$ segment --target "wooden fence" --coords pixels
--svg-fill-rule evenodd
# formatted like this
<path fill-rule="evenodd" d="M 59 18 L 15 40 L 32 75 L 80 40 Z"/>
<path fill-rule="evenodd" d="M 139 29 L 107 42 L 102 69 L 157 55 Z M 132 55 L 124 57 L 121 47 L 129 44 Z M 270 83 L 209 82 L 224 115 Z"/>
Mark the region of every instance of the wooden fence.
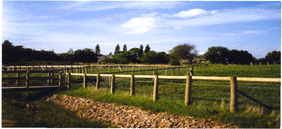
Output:
<path fill-rule="evenodd" d="M 242 81 L 263 82 L 281 82 L 281 78 L 263 78 L 243 77 L 225 77 L 205 76 L 192 76 L 188 75 L 184 76 L 171 76 L 151 75 L 133 75 L 135 74 L 129 75 L 109 74 L 99 74 L 101 73 L 96 74 L 68 73 L 69 75 L 67 81 L 68 79 L 68 87 L 72 86 L 71 85 L 71 76 L 83 76 L 84 80 L 83 85 L 84 88 L 87 87 L 87 77 L 89 76 L 93 76 L 97 77 L 96 82 L 96 89 L 99 89 L 100 85 L 100 77 L 112 77 L 111 81 L 110 86 L 111 84 L 111 89 L 110 91 L 112 94 L 115 93 L 115 78 L 130 78 L 131 82 L 130 83 L 130 95 L 134 95 L 135 91 L 134 90 L 134 79 L 137 78 L 149 78 L 154 79 L 153 100 L 154 101 L 156 101 L 158 97 L 158 83 L 159 79 L 175 79 L 179 80 L 181 79 L 186 80 L 185 96 L 185 100 L 184 102 L 186 106 L 190 104 L 192 80 L 229 80 L 230 82 L 231 95 L 230 98 L 230 112 L 235 113 L 236 113 L 237 107 L 237 97 L 236 95 L 238 90 L 237 89 L 237 81 Z"/>
<path fill-rule="evenodd" d="M 63 85 L 62 79 L 63 81 L 62 73 L 64 72 L 60 71 L 2 71 L 2 75 L 3 73 L 5 74 L 12 73 L 16 73 L 16 77 L 3 77 L 3 74 L 2 77 L 2 89 L 26 89 L 28 90 L 30 88 L 50 88 L 59 87 Z M 48 75 L 44 77 L 30 77 L 31 72 L 32 73 L 37 73 L 44 74 L 44 73 Z M 31 80 L 38 80 L 38 79 L 42 81 L 42 80 L 46 80 L 46 83 L 36 83 L 31 86 L 30 83 Z M 3 80 L 15 80 L 15 84 L 3 84 Z M 20 82 L 21 80 L 25 80 L 25 86 L 20 86 Z M 59 73 L 59 77 L 57 78 L 54 77 L 54 73 Z M 26 76 L 24 77 L 20 77 L 20 74 L 26 74 Z M 55 84 L 54 83 L 55 80 L 58 80 L 58 84 L 57 85 Z M 45 85 L 43 86 L 34 86 L 35 85 Z M 15 86 L 10 86 L 13 85 Z"/>
<path fill-rule="evenodd" d="M 66 83 L 65 83 L 68 88 L 71 86 L 71 76 L 83 76 L 83 87 L 87 87 L 87 77 L 92 76 L 97 77 L 96 82 L 96 89 L 99 89 L 100 85 L 100 77 L 107 77 L 111 78 L 110 82 L 111 88 L 110 92 L 115 94 L 115 78 L 130 78 L 131 81 L 130 86 L 130 95 L 134 95 L 135 91 L 134 81 L 136 78 L 150 78 L 154 80 L 153 101 L 157 101 L 158 95 L 158 85 L 159 79 L 169 79 L 186 80 L 185 96 L 185 100 L 184 102 L 186 106 L 190 104 L 192 80 L 225 80 L 230 81 L 231 96 L 230 97 L 230 112 L 235 113 L 237 109 L 237 98 L 236 94 L 241 92 L 237 88 L 237 82 L 240 81 L 266 82 L 281 82 L 281 78 L 264 78 L 242 77 L 226 77 L 204 76 L 193 76 L 193 69 L 191 66 L 189 73 L 186 74 L 186 76 L 170 76 L 158 75 L 157 72 L 159 70 L 164 70 L 156 68 L 157 69 L 148 69 L 152 66 L 146 66 L 149 68 L 146 70 L 142 70 L 134 71 L 127 71 L 111 72 L 112 65 L 108 65 L 109 71 L 112 73 L 107 73 L 87 74 L 88 68 L 99 67 L 108 67 L 103 65 L 101 66 L 45 66 L 46 70 L 50 67 L 51 69 L 50 71 L 17 71 L 17 66 L 13 66 L 11 71 L 2 71 L 2 73 L 17 73 L 17 77 L 7 78 L 2 78 L 2 80 L 15 80 L 17 81 L 16 85 L 18 86 L 20 80 L 25 78 L 19 76 L 20 73 L 26 73 L 26 87 L 13 87 L 16 88 L 33 88 L 48 87 L 52 87 L 52 81 L 56 78 L 53 78 L 52 73 L 59 72 L 58 85 L 53 85 L 53 87 L 58 87 L 63 85 L 62 78 L 62 70 L 66 73 Z M 156 71 L 151 75 L 120 75 L 114 73 L 127 72 L 132 72 L 132 73 L 140 71 L 149 71 L 151 70 Z M 30 86 L 28 82 L 32 79 L 38 79 L 38 78 L 47 80 L 47 86 Z M 28 73 L 48 73 L 48 77 L 30 77 Z M 188 68 L 186 67 L 175 67 L 171 68 L 167 67 L 163 69 L 173 69 L 171 70 L 182 68 Z M 128 65 L 121 66 L 120 64 L 115 67 L 128 67 Z M 76 69 L 80 72 L 76 73 L 73 73 L 73 69 Z M 25 66 L 26 70 L 29 70 L 29 66 Z M 35 66 L 31 66 L 32 70 L 34 70 Z M 40 70 L 43 66 L 37 66 Z M 58 69 L 51 70 L 55 67 Z M 20 69 L 23 67 L 19 65 Z M 130 66 L 133 68 L 136 66 Z M 6 89 L 3 86 L 2 89 Z M 62 67 L 63 69 L 59 69 Z M 137 66 L 140 67 L 142 66 Z"/>

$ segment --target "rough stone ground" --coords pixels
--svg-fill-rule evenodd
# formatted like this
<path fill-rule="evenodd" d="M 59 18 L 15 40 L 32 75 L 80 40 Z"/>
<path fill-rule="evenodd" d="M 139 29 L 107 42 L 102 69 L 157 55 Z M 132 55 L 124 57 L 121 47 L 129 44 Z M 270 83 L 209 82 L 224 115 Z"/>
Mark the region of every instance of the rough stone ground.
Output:
<path fill-rule="evenodd" d="M 67 109 L 73 110 L 78 110 L 78 116 L 96 120 L 102 120 L 100 121 L 110 122 L 115 125 L 122 128 L 239 128 L 236 126 L 234 126 L 229 123 L 228 124 L 224 124 L 220 122 L 216 121 L 212 121 L 209 119 L 199 119 L 188 116 L 180 116 L 172 115 L 166 112 L 158 113 L 154 113 L 142 110 L 136 107 L 123 105 L 117 105 L 114 103 L 107 103 L 95 102 L 92 100 L 83 98 L 79 98 L 65 95 L 58 95 L 54 94 L 53 96 L 47 99 L 47 101 L 52 101 L 58 104 L 62 105 Z"/>

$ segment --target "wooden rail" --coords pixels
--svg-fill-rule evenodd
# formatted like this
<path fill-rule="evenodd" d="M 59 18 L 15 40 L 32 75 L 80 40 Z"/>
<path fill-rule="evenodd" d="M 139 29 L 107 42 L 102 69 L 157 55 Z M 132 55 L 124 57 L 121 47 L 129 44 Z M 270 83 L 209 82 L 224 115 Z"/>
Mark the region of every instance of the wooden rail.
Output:
<path fill-rule="evenodd" d="M 142 71 L 153 71 L 154 74 L 153 75 L 157 74 L 157 71 L 160 70 L 166 70 L 166 75 L 168 74 L 167 70 L 170 69 L 172 69 L 172 75 L 174 75 L 174 69 L 177 69 L 177 76 L 179 73 L 179 68 L 187 68 L 187 66 L 179 66 L 161 65 L 132 65 L 116 64 L 112 64 L 110 65 L 48 65 L 30 66 L 4 66 L 2 67 L 2 71 L 51 71 L 55 70 L 56 71 L 61 70 L 59 71 L 64 70 L 66 74 L 68 72 L 74 73 L 73 72 L 75 71 L 72 70 L 76 69 L 78 73 L 87 73 L 88 69 L 92 68 L 91 69 L 93 72 L 93 67 L 99 67 L 99 71 L 100 73 L 102 68 L 103 70 L 103 67 L 108 67 L 108 73 L 112 74 L 112 73 L 131 72 L 133 73 L 138 72 L 140 73 Z M 118 68 L 118 72 L 113 72 L 112 69 L 113 67 L 117 67 Z M 147 67 L 147 70 L 141 70 L 141 67 Z M 132 67 L 132 71 L 129 71 L 127 68 L 129 67 Z M 121 71 L 121 67 L 125 68 L 127 69 L 126 70 Z M 134 67 L 139 67 L 139 70 L 134 70 Z M 164 68 L 157 68 L 159 67 L 166 67 Z"/>
<path fill-rule="evenodd" d="M 130 95 L 134 95 L 135 91 L 134 90 L 134 79 L 137 78 L 150 78 L 154 79 L 154 80 L 153 101 L 157 101 L 158 97 L 158 85 L 159 79 L 185 79 L 186 81 L 185 96 L 185 100 L 184 102 L 186 106 L 190 104 L 192 80 L 225 80 L 230 81 L 231 94 L 230 101 L 230 112 L 232 113 L 236 113 L 237 107 L 237 95 L 236 97 L 237 91 L 237 82 L 240 81 L 245 81 L 266 82 L 281 82 L 281 78 L 262 78 L 242 77 L 227 77 L 207 76 L 192 76 L 188 75 L 184 76 L 170 76 L 150 75 L 128 75 L 108 74 L 99 74 L 101 73 L 95 74 L 86 74 L 70 73 L 69 79 L 72 76 L 84 76 L 83 88 L 87 86 L 86 80 L 87 76 L 97 76 L 96 89 L 99 89 L 99 85 L 100 77 L 110 77 L 112 78 L 110 83 L 111 85 L 111 90 L 110 90 L 112 94 L 115 93 L 115 78 L 119 77 L 120 78 L 131 78 L 130 85 Z"/>
<path fill-rule="evenodd" d="M 3 77 L 3 74 L 2 76 L 2 80 L 12 80 L 12 81 L 16 80 L 16 84 L 6 84 L 2 84 L 2 89 L 19 89 L 40 88 L 46 88 L 50 87 L 50 88 L 62 86 L 62 71 L 59 72 L 55 71 L 2 71 L 2 74 L 11 73 L 16 73 L 16 77 Z M 44 77 L 29 77 L 31 76 L 29 75 L 33 73 L 40 73 L 48 75 Z M 31 86 L 30 80 L 40 80 L 40 83 L 36 82 L 37 83 L 32 83 L 32 85 L 47 84 L 47 87 L 46 85 L 42 86 Z M 25 80 L 25 86 L 20 86 L 20 83 L 19 85 L 20 80 Z M 59 80 L 59 81 L 58 85 L 53 85 L 54 80 Z M 54 73 L 59 73 L 59 78 L 54 78 Z M 20 77 L 20 74 L 23 74 L 26 73 L 26 76 L 24 77 Z M 47 81 L 45 82 L 41 82 L 45 80 Z M 11 88 L 11 85 L 15 85 L 17 86 L 12 86 Z M 3 83 L 3 81 L 1 82 Z"/>

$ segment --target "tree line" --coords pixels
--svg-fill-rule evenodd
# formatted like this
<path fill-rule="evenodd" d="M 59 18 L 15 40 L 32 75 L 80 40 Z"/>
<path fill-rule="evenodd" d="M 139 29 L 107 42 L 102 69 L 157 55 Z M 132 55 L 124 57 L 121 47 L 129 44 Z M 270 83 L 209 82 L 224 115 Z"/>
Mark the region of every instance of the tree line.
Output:
<path fill-rule="evenodd" d="M 251 62 L 269 62 L 271 63 L 276 62 L 280 62 L 281 58 L 281 51 L 274 51 L 270 52 L 263 58 L 257 59 L 252 56 L 249 52 L 235 49 L 231 50 L 221 46 L 215 46 L 209 47 L 207 52 L 204 55 L 198 56 L 197 51 L 195 48 L 195 45 L 185 43 L 176 46 L 171 49 L 168 53 L 164 52 L 157 52 L 151 49 L 148 44 L 144 48 L 141 44 L 139 48 L 135 47 L 128 50 L 125 43 L 121 52 L 120 47 L 118 43 L 115 49 L 114 54 L 110 53 L 102 59 L 99 63 L 108 63 L 123 64 L 134 63 L 157 64 L 161 64 L 180 65 L 180 60 L 186 60 L 191 64 L 195 58 L 205 59 L 211 62 L 209 63 L 216 64 L 220 63 L 223 64 L 248 64 Z M 56 54 L 52 51 L 43 51 L 45 50 L 38 51 L 28 48 L 23 48 L 23 46 L 14 46 L 9 40 L 5 40 L 2 45 L 2 64 L 24 64 L 33 61 L 50 61 L 65 62 L 68 64 L 72 64 L 76 62 L 94 63 L 98 62 L 98 57 L 104 56 L 99 52 L 101 52 L 99 44 L 96 45 L 95 50 L 89 48 L 81 49 L 76 50 L 70 49 L 66 53 Z"/>
<path fill-rule="evenodd" d="M 212 64 L 219 64 L 217 63 L 226 64 L 250 64 L 250 62 L 268 62 L 272 64 L 275 62 L 280 62 L 281 58 L 281 53 L 280 51 L 276 51 L 268 52 L 264 58 L 257 59 L 254 57 L 247 51 L 232 49 L 234 50 L 229 50 L 228 48 L 220 46 L 212 46 L 214 47 L 209 47 L 207 52 L 203 55 L 205 59 L 209 60 Z"/>

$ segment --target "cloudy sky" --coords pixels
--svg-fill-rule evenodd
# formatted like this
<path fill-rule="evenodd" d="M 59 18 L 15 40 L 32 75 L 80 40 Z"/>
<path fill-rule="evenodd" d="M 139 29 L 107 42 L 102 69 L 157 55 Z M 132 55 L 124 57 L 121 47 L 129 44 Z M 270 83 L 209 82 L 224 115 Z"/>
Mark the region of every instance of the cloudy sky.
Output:
<path fill-rule="evenodd" d="M 50 50 L 54 49 L 55 53 L 61 53 L 66 52 L 71 48 L 74 50 L 88 48 L 94 49 L 98 43 L 102 54 L 108 54 L 114 51 L 117 44 L 122 48 L 125 43 L 128 49 L 142 45 L 145 47 L 148 43 L 152 50 L 167 52 L 179 44 L 187 43 L 195 45 L 199 55 L 207 51 L 210 46 L 221 46 L 233 49 L 249 51 L 255 58 L 262 58 L 269 52 L 276 50 L 281 50 L 281 2 L 237 1 L 233 2 L 227 1 L 216 2 L 212 1 L 192 1 L 175 1 L 165 2 L 159 1 L 155 2 L 147 1 L 132 1 L 112 2 L 104 1 L 100 2 L 96 1 L 6 1 L 2 1 L 2 41 L 7 40 L 11 41 L 14 45 L 21 45 L 27 48 L 33 48 L 37 50 Z"/>

